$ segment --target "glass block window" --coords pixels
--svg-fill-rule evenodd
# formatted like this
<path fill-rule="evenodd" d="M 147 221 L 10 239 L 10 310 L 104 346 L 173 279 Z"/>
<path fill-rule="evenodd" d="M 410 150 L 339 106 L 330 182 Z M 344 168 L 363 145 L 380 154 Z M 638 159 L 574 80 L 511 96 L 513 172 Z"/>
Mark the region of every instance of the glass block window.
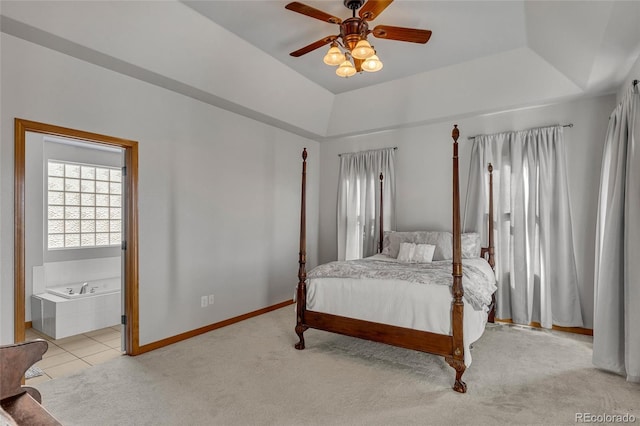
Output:
<path fill-rule="evenodd" d="M 48 249 L 79 248 L 120 245 L 122 240 L 122 182 L 121 169 L 57 161 L 48 161 L 47 197 L 48 195 L 47 211 Z"/>

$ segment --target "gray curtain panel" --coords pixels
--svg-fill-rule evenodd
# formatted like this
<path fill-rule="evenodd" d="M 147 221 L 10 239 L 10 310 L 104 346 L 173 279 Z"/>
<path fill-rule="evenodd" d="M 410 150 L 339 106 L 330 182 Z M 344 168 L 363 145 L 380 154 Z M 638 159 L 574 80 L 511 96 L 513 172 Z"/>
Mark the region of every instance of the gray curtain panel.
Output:
<path fill-rule="evenodd" d="M 515 323 L 524 324 L 539 322 L 543 327 L 583 325 L 579 296 L 572 232 L 562 126 L 554 126 L 523 131 L 477 136 L 473 142 L 464 224 L 465 232 L 480 232 L 485 245 L 487 240 L 488 180 L 487 164 L 492 163 L 494 168 L 494 207 L 497 291 L 497 318 L 511 318 Z"/>
<path fill-rule="evenodd" d="M 637 87 L 632 86 L 624 96 L 621 103 L 610 116 L 603 156 L 597 222 L 594 288 L 594 319 L 593 364 L 599 367 L 626 376 L 628 381 L 640 382 L 640 311 L 638 307 L 640 300 L 640 121 L 640 95 Z"/>
<path fill-rule="evenodd" d="M 338 245 L 338 260 L 345 260 L 356 259 L 370 256 L 376 254 L 379 237 L 379 198 L 380 186 L 379 175 L 383 172 L 384 230 L 395 230 L 395 148 L 386 148 L 374 150 L 344 154 L 340 155 L 340 170 L 338 186 L 337 219 Z"/>

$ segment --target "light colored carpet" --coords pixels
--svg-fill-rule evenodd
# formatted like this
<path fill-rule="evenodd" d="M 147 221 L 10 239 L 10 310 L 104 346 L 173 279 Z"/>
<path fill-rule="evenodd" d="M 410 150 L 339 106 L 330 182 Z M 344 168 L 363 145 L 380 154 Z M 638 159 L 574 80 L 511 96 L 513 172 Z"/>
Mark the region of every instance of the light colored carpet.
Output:
<path fill-rule="evenodd" d="M 472 350 L 473 363 L 463 377 L 469 387 L 466 395 L 452 391 L 454 371 L 439 357 L 314 330 L 306 332 L 307 350 L 295 351 L 294 310 L 291 306 L 136 357 L 122 357 L 66 377 L 39 384 L 44 406 L 65 425 L 396 425 L 459 424 L 575 424 L 576 413 L 640 415 L 640 385 L 626 382 L 623 378 L 593 368 L 591 364 L 591 337 L 505 326 L 489 326 Z"/>

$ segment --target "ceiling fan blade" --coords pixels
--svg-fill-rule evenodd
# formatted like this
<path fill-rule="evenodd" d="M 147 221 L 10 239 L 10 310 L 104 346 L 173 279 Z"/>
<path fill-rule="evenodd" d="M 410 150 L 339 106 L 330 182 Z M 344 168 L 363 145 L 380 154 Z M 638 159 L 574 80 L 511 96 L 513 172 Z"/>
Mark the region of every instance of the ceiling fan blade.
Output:
<path fill-rule="evenodd" d="M 368 21 L 372 21 L 384 11 L 394 0 L 370 0 L 366 3 L 365 3 L 359 11 L 359 16 L 363 19 Z"/>
<path fill-rule="evenodd" d="M 298 2 L 293 2 L 286 5 L 285 8 L 292 11 L 314 18 L 327 22 L 335 24 L 341 24 L 342 20 L 341 19 L 329 14 L 314 8 Z"/>
<path fill-rule="evenodd" d="M 381 25 L 377 25 L 371 32 L 377 38 L 387 39 L 425 44 L 430 39 L 432 32 L 427 30 Z"/>
<path fill-rule="evenodd" d="M 290 53 L 291 56 L 295 57 L 299 57 L 332 42 L 337 39 L 337 36 L 329 36 L 308 45 L 296 51 Z"/>

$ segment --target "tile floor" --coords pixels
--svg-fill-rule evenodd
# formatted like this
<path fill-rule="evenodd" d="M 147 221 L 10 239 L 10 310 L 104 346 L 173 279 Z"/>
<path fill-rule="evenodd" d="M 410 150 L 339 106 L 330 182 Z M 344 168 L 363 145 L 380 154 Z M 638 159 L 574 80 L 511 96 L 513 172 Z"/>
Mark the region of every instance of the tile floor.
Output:
<path fill-rule="evenodd" d="M 25 385 L 31 385 L 68 375 L 80 370 L 109 360 L 122 355 L 120 350 L 121 340 L 120 326 L 119 325 L 57 340 L 30 328 L 26 330 L 26 340 L 42 338 L 48 341 L 48 351 L 43 355 L 43 359 L 34 365 L 44 371 L 43 375 L 27 379 Z"/>

